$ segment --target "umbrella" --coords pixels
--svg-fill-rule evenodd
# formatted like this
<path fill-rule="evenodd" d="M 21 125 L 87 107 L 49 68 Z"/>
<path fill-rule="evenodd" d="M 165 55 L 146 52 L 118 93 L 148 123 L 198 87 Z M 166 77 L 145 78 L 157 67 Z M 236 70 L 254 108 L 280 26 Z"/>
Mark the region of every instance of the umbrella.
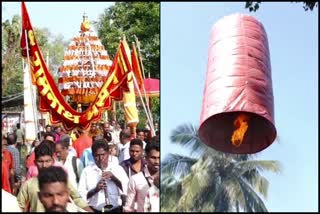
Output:
<path fill-rule="evenodd" d="M 142 96 L 147 95 L 148 97 L 159 96 L 160 94 L 160 81 L 159 79 L 148 78 L 144 79 L 145 94 L 144 91 L 140 91 L 142 95 Z M 138 94 L 138 92 L 136 88 L 135 87 L 135 92 L 137 96 Z"/>

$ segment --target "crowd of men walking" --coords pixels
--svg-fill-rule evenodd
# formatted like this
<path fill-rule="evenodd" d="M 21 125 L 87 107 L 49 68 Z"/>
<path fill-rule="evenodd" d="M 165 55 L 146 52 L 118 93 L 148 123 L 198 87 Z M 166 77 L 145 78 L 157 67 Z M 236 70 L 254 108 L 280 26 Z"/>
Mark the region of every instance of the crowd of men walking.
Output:
<path fill-rule="evenodd" d="M 24 140 L 24 134 L 18 123 L 15 132 L 2 136 L 2 211 L 41 212 L 47 211 L 60 212 L 159 212 L 159 190 L 160 146 L 159 131 L 156 129 L 156 136 L 150 138 L 150 130 L 138 130 L 135 138 L 130 132 L 130 128 L 121 127 L 116 121 L 92 124 L 87 130 L 75 130 L 68 135 L 61 127 L 52 127 L 47 125 L 44 131 L 40 132 L 38 138 L 32 143 L 32 147 L 29 152 Z"/>

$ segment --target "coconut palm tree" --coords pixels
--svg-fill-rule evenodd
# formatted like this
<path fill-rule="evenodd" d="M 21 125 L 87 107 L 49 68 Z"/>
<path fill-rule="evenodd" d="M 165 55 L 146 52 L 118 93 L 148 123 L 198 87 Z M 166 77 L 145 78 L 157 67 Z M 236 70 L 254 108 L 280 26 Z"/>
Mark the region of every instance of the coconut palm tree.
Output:
<path fill-rule="evenodd" d="M 277 173 L 281 172 L 281 166 L 278 161 L 254 160 L 255 155 L 237 155 L 220 152 L 208 147 L 202 143 L 198 135 L 198 128 L 190 124 L 186 124 L 178 127 L 172 132 L 171 141 L 185 147 L 190 148 L 190 156 L 186 156 L 175 154 L 169 154 L 162 163 L 161 172 L 162 172 L 161 187 L 161 211 L 211 211 L 229 212 L 227 211 L 267 212 L 267 210 L 261 196 L 266 199 L 269 181 L 260 173 L 265 170 Z"/>

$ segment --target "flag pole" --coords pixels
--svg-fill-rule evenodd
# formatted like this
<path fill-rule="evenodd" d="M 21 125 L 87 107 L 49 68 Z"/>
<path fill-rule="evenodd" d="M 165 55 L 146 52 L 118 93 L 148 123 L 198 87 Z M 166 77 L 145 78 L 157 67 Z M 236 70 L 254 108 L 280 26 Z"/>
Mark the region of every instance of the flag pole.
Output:
<path fill-rule="evenodd" d="M 150 119 L 149 123 L 150 125 L 150 129 L 151 127 L 154 133 L 154 131 L 153 119 L 152 114 L 150 108 L 149 99 L 146 94 L 146 92 L 145 87 L 143 82 L 142 86 L 145 97 L 145 98 L 147 105 L 147 111 L 149 115 Z M 142 70 L 143 80 L 145 79 L 145 75 L 144 68 L 142 61 L 140 49 L 140 43 L 137 38 L 135 34 L 134 36 L 136 41 L 138 51 L 138 55 L 137 58 L 138 58 L 141 69 Z M 137 88 L 138 89 L 139 89 L 138 85 Z M 152 135 L 155 136 L 155 135 L 156 134 Z"/>
<path fill-rule="evenodd" d="M 134 83 L 138 91 L 139 95 L 140 98 L 143 105 L 143 107 L 147 116 L 147 118 L 149 122 L 152 134 L 152 136 L 155 136 L 155 133 L 153 123 L 150 116 L 147 111 L 146 106 L 145 108 L 145 104 L 144 102 L 139 88 L 134 72 L 132 72 L 133 76 Z"/>
<path fill-rule="evenodd" d="M 27 31 L 25 28 L 24 32 L 25 30 L 25 38 L 26 44 L 27 58 L 28 72 L 30 72 L 29 74 L 29 78 L 31 93 L 31 98 L 33 106 L 32 105 L 33 115 L 34 113 L 33 117 L 35 125 L 35 136 L 37 136 L 37 132 L 38 126 L 37 120 L 35 119 L 36 117 L 36 113 L 34 103 L 34 96 L 32 88 L 32 81 L 30 73 L 31 73 L 29 68 L 30 64 L 29 47 L 27 35 Z"/>

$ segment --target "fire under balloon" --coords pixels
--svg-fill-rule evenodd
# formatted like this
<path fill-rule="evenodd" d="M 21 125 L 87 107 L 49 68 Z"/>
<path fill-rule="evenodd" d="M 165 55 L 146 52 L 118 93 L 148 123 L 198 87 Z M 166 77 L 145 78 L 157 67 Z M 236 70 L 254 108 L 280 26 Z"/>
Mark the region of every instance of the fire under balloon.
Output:
<path fill-rule="evenodd" d="M 262 23 L 251 16 L 242 14 L 232 14 L 221 19 L 213 26 L 210 36 L 208 64 L 204 89 L 199 131 L 199 136 L 203 143 L 215 149 L 223 152 L 239 154 L 251 154 L 261 151 L 271 145 L 274 141 L 276 137 L 276 129 L 274 123 L 274 109 L 270 59 L 267 35 Z"/>

